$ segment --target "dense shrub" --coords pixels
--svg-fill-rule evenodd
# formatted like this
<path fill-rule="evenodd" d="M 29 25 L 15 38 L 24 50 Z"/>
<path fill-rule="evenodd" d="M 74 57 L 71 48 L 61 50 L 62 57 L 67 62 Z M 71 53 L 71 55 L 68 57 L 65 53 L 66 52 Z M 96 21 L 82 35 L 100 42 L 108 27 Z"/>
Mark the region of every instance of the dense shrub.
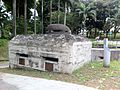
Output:
<path fill-rule="evenodd" d="M 7 44 L 7 40 L 5 39 L 0 39 L 0 47 L 2 47 L 6 45 Z"/>

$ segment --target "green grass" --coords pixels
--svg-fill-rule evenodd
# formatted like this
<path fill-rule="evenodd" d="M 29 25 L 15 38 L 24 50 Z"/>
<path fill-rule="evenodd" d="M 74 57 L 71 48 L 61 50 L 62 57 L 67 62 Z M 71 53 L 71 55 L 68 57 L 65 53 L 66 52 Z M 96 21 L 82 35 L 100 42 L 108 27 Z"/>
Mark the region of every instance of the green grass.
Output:
<path fill-rule="evenodd" d="M 120 40 L 120 33 L 117 33 L 116 36 L 116 38 L 114 39 L 114 34 L 110 35 L 112 36 L 108 35 L 109 40 L 115 40 Z M 104 34 L 100 37 L 104 38 Z"/>
<path fill-rule="evenodd" d="M 86 76 L 88 80 L 89 79 L 92 79 L 92 77 L 97 78 L 109 78 L 115 76 L 113 77 L 118 77 L 120 74 L 119 70 L 120 72 L 120 61 L 112 61 L 110 67 L 111 68 L 105 68 L 103 67 L 103 63 L 101 62 L 96 62 L 89 64 L 85 65 L 84 67 L 80 68 L 80 71 L 79 69 L 74 72 L 76 76 L 77 75 L 81 73 L 83 75 L 81 76 Z M 87 73 L 85 73 L 86 70 Z"/>
<path fill-rule="evenodd" d="M 72 74 L 67 74 L 57 73 L 49 72 L 45 72 L 34 70 L 18 69 L 10 69 L 8 68 L 4 69 L 0 69 L 0 72 L 15 74 L 27 76 L 42 78 L 50 79 L 54 80 L 58 80 L 68 82 L 79 84 L 80 84 L 93 87 L 98 88 L 102 90 L 110 90 L 111 88 L 114 89 L 120 89 L 120 61 L 111 61 L 110 68 L 104 68 L 103 66 L 103 62 L 99 62 L 101 61 L 97 62 L 93 62 L 89 64 L 87 64 L 79 69 L 75 70 Z"/>
<path fill-rule="evenodd" d="M 8 56 L 8 40 L 4 39 L 0 39 L 0 61 L 3 60 L 7 60 Z"/>
<path fill-rule="evenodd" d="M 93 41 L 92 42 L 92 47 L 94 48 L 99 47 L 103 48 L 103 42 Z M 117 43 L 116 45 L 116 43 L 114 44 L 110 42 L 108 42 L 108 47 L 111 48 L 115 47 L 113 48 L 120 47 L 120 44 Z"/>

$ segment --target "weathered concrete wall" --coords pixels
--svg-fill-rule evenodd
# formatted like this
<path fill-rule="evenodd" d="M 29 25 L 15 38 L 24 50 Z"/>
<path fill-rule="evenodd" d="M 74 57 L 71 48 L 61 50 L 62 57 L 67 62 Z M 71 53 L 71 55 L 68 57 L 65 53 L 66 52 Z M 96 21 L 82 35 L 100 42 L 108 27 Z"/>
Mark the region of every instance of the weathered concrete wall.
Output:
<path fill-rule="evenodd" d="M 72 71 L 73 71 L 81 66 L 82 66 L 86 63 L 89 63 L 91 60 L 91 53 L 92 43 L 90 42 L 86 42 L 80 43 L 82 42 L 77 42 L 73 44 L 73 48 L 71 52 L 72 53 L 72 57 L 74 57 L 70 60 L 74 60 L 74 62 L 72 66 L 70 67 L 72 67 Z"/>
<path fill-rule="evenodd" d="M 20 67 L 24 67 L 36 69 L 45 71 L 45 62 L 52 63 L 53 65 L 53 71 L 55 72 L 72 73 L 72 71 L 73 71 L 81 66 L 85 63 L 89 62 L 91 59 L 91 51 L 92 43 L 90 42 L 76 42 L 72 44 L 74 45 L 68 45 L 68 43 L 64 44 L 64 48 L 60 48 L 62 47 L 51 49 L 49 46 L 49 48 L 41 46 L 36 47 L 32 46 L 18 45 L 20 44 L 15 45 L 15 44 L 10 42 L 9 45 L 9 54 L 10 66 L 13 67 L 19 66 Z M 58 58 L 58 62 L 48 61 L 50 60 L 46 60 L 42 57 L 47 57 Z M 19 62 L 19 58 L 24 58 L 25 60 L 25 65 L 20 65 Z M 17 55 L 17 53 L 19 53 L 24 54 L 29 56 L 27 57 L 25 57 Z M 87 51 L 87 55 L 86 53 Z"/>
<path fill-rule="evenodd" d="M 111 53 L 111 60 L 120 60 L 120 50 L 112 50 Z"/>
<path fill-rule="evenodd" d="M 64 57 L 64 54 L 62 58 L 64 58 L 62 60 L 63 62 L 61 64 L 62 71 L 65 73 L 71 73 L 75 70 L 79 68 L 85 64 L 85 63 L 89 63 L 91 60 L 91 53 L 92 43 L 90 42 L 77 42 L 73 43 L 73 45 L 69 50 L 71 51 L 67 54 L 68 55 Z M 86 53 L 87 51 L 87 55 Z"/>
<path fill-rule="evenodd" d="M 104 58 L 104 52 L 103 48 L 92 48 L 92 60 L 100 60 Z M 119 50 L 115 49 L 110 49 L 111 53 L 111 58 L 109 59 L 114 60 L 120 60 L 120 50 L 118 49 Z"/>

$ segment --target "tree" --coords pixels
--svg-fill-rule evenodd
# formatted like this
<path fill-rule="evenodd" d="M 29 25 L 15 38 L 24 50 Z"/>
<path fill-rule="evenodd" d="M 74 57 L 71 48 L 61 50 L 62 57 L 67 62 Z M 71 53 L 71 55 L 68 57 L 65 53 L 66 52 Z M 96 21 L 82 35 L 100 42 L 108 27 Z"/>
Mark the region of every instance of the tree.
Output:
<path fill-rule="evenodd" d="M 95 23 L 95 27 L 99 29 L 100 30 L 104 31 L 104 32 L 106 35 L 106 37 L 109 32 L 111 27 L 112 27 L 115 25 L 116 19 L 115 20 L 116 16 L 116 15 L 119 9 L 118 4 L 119 6 L 119 0 L 113 0 L 115 1 L 111 0 L 107 1 L 108 0 L 104 1 L 98 1 L 94 2 L 94 8 L 97 8 L 95 9 L 97 13 L 97 19 Z M 107 18 L 109 18 L 107 22 L 106 21 Z"/>
<path fill-rule="evenodd" d="M 24 24 L 24 34 L 27 34 L 27 20 L 28 22 L 27 18 L 30 19 L 32 14 L 33 13 L 29 10 L 32 8 L 33 8 L 34 2 L 34 0 L 8 0 L 10 1 L 6 0 L 3 0 L 5 6 L 8 12 L 13 12 L 13 16 L 14 24 L 13 23 L 14 31 L 14 37 L 16 35 L 16 18 L 20 19 L 19 18 L 24 16 L 24 22 L 23 20 Z M 18 21 L 17 23 L 19 23 L 19 20 Z M 12 6 L 13 3 L 13 8 Z"/>
<path fill-rule="evenodd" d="M 111 18 L 108 17 L 108 19 L 107 17 L 104 25 L 104 30 L 103 28 L 105 36 L 107 39 L 108 37 L 108 33 L 109 33 L 111 28 L 113 27 L 113 23 Z"/>
<path fill-rule="evenodd" d="M 115 0 L 112 4 L 112 6 L 115 6 L 112 10 L 114 14 L 113 13 L 112 21 L 114 24 L 114 30 L 113 32 L 114 36 L 114 40 L 116 38 L 116 34 L 117 34 L 120 28 L 120 1 L 119 0 Z"/>
<path fill-rule="evenodd" d="M 52 0 L 50 0 L 50 24 L 52 24 Z"/>
<path fill-rule="evenodd" d="M 16 36 L 16 0 L 13 0 L 13 28 L 14 36 Z"/>
<path fill-rule="evenodd" d="M 22 16 L 24 16 L 24 3 L 22 3 L 26 0 L 16 0 L 16 7 L 17 5 L 16 10 L 17 13 L 16 14 L 17 17 Z M 27 0 L 27 15 L 28 19 L 30 19 L 32 14 L 30 10 L 32 8 L 34 8 L 34 0 Z M 3 1 L 7 11 L 8 11 L 8 12 L 13 10 L 12 5 L 14 0 L 1 0 Z"/>
<path fill-rule="evenodd" d="M 120 29 L 120 11 L 118 11 L 118 12 L 115 16 L 113 20 L 114 22 L 114 40 L 116 37 L 116 35 Z"/>
<path fill-rule="evenodd" d="M 93 27 L 93 25 L 96 20 L 96 11 L 91 7 L 93 4 L 94 3 L 85 4 L 81 2 L 78 0 L 74 2 L 74 7 L 73 11 L 78 13 L 79 14 L 80 22 L 79 22 L 82 30 L 83 27 L 83 30 L 88 29 L 87 32 L 90 32 Z M 84 34 L 84 31 L 83 32 Z"/>
<path fill-rule="evenodd" d="M 27 32 L 27 0 L 25 0 L 24 3 L 24 33 L 26 36 Z"/>
<path fill-rule="evenodd" d="M 0 24 L 1 36 L 3 39 L 4 35 L 4 31 L 3 30 L 5 29 L 3 29 L 5 25 L 6 20 L 7 22 L 8 17 L 7 13 L 4 6 L 3 7 L 1 0 L 0 3 Z"/>
<path fill-rule="evenodd" d="M 42 5 L 44 4 L 43 1 L 43 0 L 42 1 L 41 9 L 42 13 L 41 11 L 42 15 L 42 33 L 43 35 L 44 31 L 43 19 L 44 18 L 43 15 L 44 14 L 43 9 L 44 6 Z"/>
<path fill-rule="evenodd" d="M 65 7 L 64 10 L 65 11 L 64 16 L 64 25 L 66 25 L 66 20 L 67 8 L 68 5 L 71 5 L 71 0 L 63 0 L 64 4 L 65 4 L 64 7 Z"/>
<path fill-rule="evenodd" d="M 47 27 L 48 24 L 50 24 L 50 1 L 46 0 L 38 0 L 37 7 L 38 15 L 40 18 L 42 24 L 41 25 L 42 29 L 42 33 L 45 33 L 45 28 L 43 27 Z M 48 15 L 49 13 L 49 17 Z"/>
<path fill-rule="evenodd" d="M 60 0 L 58 0 L 58 22 L 57 22 L 59 25 L 60 17 Z"/>
<path fill-rule="evenodd" d="M 34 34 L 36 34 L 36 0 L 34 0 Z"/>

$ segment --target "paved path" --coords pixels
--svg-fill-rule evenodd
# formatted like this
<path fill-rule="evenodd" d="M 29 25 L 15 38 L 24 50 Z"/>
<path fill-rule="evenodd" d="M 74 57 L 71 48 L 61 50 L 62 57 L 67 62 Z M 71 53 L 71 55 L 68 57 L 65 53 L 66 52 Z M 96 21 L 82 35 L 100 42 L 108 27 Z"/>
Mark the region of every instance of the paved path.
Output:
<path fill-rule="evenodd" d="M 7 83 L 2 80 L 0 80 L 0 90 L 20 90 L 15 86 Z"/>
<path fill-rule="evenodd" d="M 58 81 L 53 80 L 49 80 L 45 79 L 37 78 L 30 77 L 17 75 L 7 74 L 6 75 L 5 73 L 1 75 L 0 79 L 2 79 L 2 83 L 1 81 L 2 84 L 0 84 L 0 90 L 98 90 L 93 88 L 92 88 L 81 85 L 80 85 L 69 83 Z M 8 88 L 6 89 L 3 88 Z M 11 88 L 13 89 L 10 89 Z"/>

